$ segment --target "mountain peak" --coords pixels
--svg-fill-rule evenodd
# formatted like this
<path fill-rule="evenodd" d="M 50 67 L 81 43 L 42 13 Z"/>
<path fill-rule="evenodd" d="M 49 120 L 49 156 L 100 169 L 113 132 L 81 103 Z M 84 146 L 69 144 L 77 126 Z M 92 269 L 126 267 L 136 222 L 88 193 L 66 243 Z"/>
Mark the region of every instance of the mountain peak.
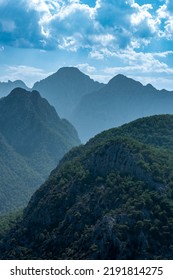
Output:
<path fill-rule="evenodd" d="M 70 72 L 82 73 L 77 67 L 71 66 L 69 67 L 62 67 L 59 69 L 58 69 L 57 73 Z"/>
<path fill-rule="evenodd" d="M 33 89 L 38 90 L 41 94 L 41 96 L 45 97 L 50 103 L 54 105 L 61 117 L 69 119 L 73 112 L 76 106 L 84 95 L 85 95 L 98 90 L 103 87 L 103 84 L 96 82 L 87 75 L 81 72 L 78 68 L 74 67 L 62 67 L 57 72 L 42 80 L 34 84 Z"/>
<path fill-rule="evenodd" d="M 16 96 L 25 96 L 29 94 L 30 92 L 20 87 L 17 87 L 13 89 L 8 96 L 10 97 L 13 96 L 13 97 Z"/>
<path fill-rule="evenodd" d="M 64 67 L 60 68 L 57 72 L 52 75 L 52 77 L 55 77 L 59 79 L 59 80 L 64 79 L 81 79 L 79 78 L 87 79 L 85 78 L 90 79 L 90 77 L 82 72 L 76 67 L 70 66 L 72 67 Z"/>
<path fill-rule="evenodd" d="M 71 124 L 66 124 L 66 126 L 64 121 L 60 119 L 54 107 L 49 104 L 47 100 L 40 95 L 38 91 L 34 90 L 31 92 L 25 90 L 21 88 L 14 88 L 8 96 L 3 98 L 0 103 L 0 129 L 2 133 L 6 138 L 9 144 L 13 146 L 17 152 L 23 155 L 25 154 L 28 155 L 29 150 L 35 151 L 36 147 L 39 142 L 43 141 L 42 137 L 42 133 L 45 132 L 45 138 L 50 137 L 47 135 L 53 135 L 51 146 L 55 145 L 56 147 L 55 139 L 65 147 L 64 150 L 67 151 L 66 146 L 72 147 L 71 143 L 80 143 L 77 133 Z M 40 136 L 41 140 L 37 141 Z M 60 150 L 59 154 L 62 152 Z M 70 140 L 67 138 L 70 137 Z M 69 136 L 67 136 L 69 132 Z"/>
<path fill-rule="evenodd" d="M 119 85 L 123 86 L 127 84 L 129 85 L 130 84 L 143 85 L 139 82 L 134 80 L 133 79 L 126 76 L 122 74 L 119 74 L 115 76 L 109 81 L 108 85 Z"/>
<path fill-rule="evenodd" d="M 10 94 L 21 93 L 25 93 L 25 94 L 29 92 L 29 91 L 26 90 L 20 87 L 17 87 L 13 89 Z"/>
<path fill-rule="evenodd" d="M 41 100 L 42 98 L 40 94 L 37 90 L 33 90 L 32 92 L 19 87 L 18 87 L 14 89 L 13 89 L 7 97 L 8 98 L 14 98 L 12 99 L 18 98 L 20 99 L 21 98 L 25 99 L 28 98 L 32 99 L 33 98 L 35 99 L 36 98 Z"/>
<path fill-rule="evenodd" d="M 128 79 L 128 77 L 120 73 L 116 75 L 115 78 L 118 79 Z"/>
<path fill-rule="evenodd" d="M 1 96 L 5 96 L 9 94 L 13 89 L 17 88 L 21 88 L 26 90 L 30 90 L 29 89 L 25 84 L 24 82 L 20 80 L 12 81 L 8 80 L 7 82 L 0 82 L 0 94 Z"/>
<path fill-rule="evenodd" d="M 9 95 L 0 99 L 0 184 L 0 213 L 7 211 L 12 212 L 12 211 L 25 206 L 34 190 L 41 184 L 65 153 L 74 146 L 80 144 L 77 132 L 73 126 L 69 122 L 60 119 L 53 106 L 50 105 L 47 100 L 41 97 L 38 91 L 35 90 L 31 92 L 21 88 L 14 88 Z M 2 139 L 1 134 L 5 140 Z"/>
<path fill-rule="evenodd" d="M 38 97 L 42 98 L 41 97 L 40 93 L 36 90 L 32 90 L 31 95 L 32 93 L 32 96 Z"/>
<path fill-rule="evenodd" d="M 156 89 L 152 84 L 148 83 L 145 87 L 149 90 L 156 90 Z"/>

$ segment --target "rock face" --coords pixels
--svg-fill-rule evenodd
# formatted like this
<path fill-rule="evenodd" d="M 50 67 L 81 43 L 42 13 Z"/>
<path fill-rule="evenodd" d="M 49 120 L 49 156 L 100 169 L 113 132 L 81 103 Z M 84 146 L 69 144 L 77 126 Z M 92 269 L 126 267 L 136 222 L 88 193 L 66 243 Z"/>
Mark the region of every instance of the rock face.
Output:
<path fill-rule="evenodd" d="M 20 88 L 15 88 L 8 96 L 1 99 L 0 102 L 0 132 L 3 137 L 4 145 L 1 147 L 1 157 L 7 157 L 9 166 L 8 171 L 4 173 L 4 168 L 3 163 L 0 172 L 3 179 L 0 184 L 3 195 L 1 191 L 0 202 L 5 195 L 5 200 L 2 205 L 2 211 L 7 211 L 6 202 L 8 205 L 8 211 L 16 210 L 17 205 L 24 206 L 33 192 L 47 177 L 52 169 L 55 168 L 58 162 L 67 151 L 80 143 L 76 130 L 74 128 L 68 121 L 60 119 L 54 108 L 44 99 L 40 95 L 37 91 L 30 92 Z M 20 193 L 23 188 L 25 189 L 23 196 L 26 196 L 25 199 L 20 199 L 21 197 Z M 12 189 L 16 191 L 15 200 L 14 202 Z M 7 155 L 3 147 L 3 146 L 8 150 Z M 24 175 L 27 171 L 26 181 Z M 29 182 L 32 182 L 29 189 Z M 7 195 L 8 191 L 10 195 Z"/>
<path fill-rule="evenodd" d="M 1 257 L 5 259 L 164 259 L 172 259 L 172 246 L 173 222 L 172 195 L 173 178 L 172 165 L 173 155 L 172 151 L 173 141 L 173 115 L 164 115 L 141 119 L 116 129 L 105 131 L 89 141 L 86 145 L 75 148 L 67 153 L 45 183 L 34 194 L 24 212 L 23 219 L 5 236 L 0 248 Z M 150 138 L 145 137 L 150 129 Z M 169 135 L 165 138 L 165 132 L 169 130 Z M 15 239 L 15 248 L 13 243 Z"/>
<path fill-rule="evenodd" d="M 128 174 L 131 176 L 136 178 L 141 181 L 145 181 L 148 184 L 153 188 L 160 189 L 164 188 L 164 185 L 156 182 L 153 179 L 150 173 L 148 172 L 139 165 L 138 158 L 134 151 L 133 152 L 133 148 L 129 147 L 129 142 L 120 138 L 115 142 L 109 143 L 107 147 L 103 146 L 96 155 L 94 154 L 89 158 L 87 158 L 87 161 L 86 168 L 92 172 L 97 176 L 106 176 L 113 171 L 116 170 L 123 174 Z"/>
<path fill-rule="evenodd" d="M 71 115 L 83 96 L 94 91 L 96 91 L 103 87 L 103 84 L 94 81 L 88 76 L 82 73 L 78 68 L 72 67 L 63 67 L 57 71 L 57 72 L 43 80 L 34 84 L 33 89 L 39 91 L 43 97 L 45 97 L 56 109 L 60 116 L 69 119 L 71 118 Z"/>

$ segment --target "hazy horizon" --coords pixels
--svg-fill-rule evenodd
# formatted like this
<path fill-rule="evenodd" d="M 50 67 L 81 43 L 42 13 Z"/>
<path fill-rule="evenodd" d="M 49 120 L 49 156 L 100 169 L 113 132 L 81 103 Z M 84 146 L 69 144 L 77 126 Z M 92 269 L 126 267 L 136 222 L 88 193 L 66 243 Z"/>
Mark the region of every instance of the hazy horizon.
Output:
<path fill-rule="evenodd" d="M 173 10 L 173 3 L 169 0 L 161 0 L 157 1 L 149 0 L 145 1 L 141 0 L 120 0 L 116 1 L 96 0 L 65 0 L 61 1 L 55 0 L 27 0 L 24 2 L 20 0 L 17 2 L 0 0 L 0 82 L 21 79 L 30 87 L 36 82 L 48 76 L 64 66 L 75 66 L 95 80 L 106 83 L 114 76 L 120 73 L 139 81 L 145 84 L 150 83 L 158 89 L 164 88 L 169 90 L 173 90 L 172 82 L 173 70 L 173 52 L 172 48 L 173 38 L 173 26 L 172 22 Z"/>

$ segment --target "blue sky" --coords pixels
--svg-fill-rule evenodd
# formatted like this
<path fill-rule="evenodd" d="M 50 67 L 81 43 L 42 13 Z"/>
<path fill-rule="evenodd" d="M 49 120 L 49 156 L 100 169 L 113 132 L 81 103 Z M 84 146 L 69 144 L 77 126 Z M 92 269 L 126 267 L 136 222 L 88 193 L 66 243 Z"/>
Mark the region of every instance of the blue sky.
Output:
<path fill-rule="evenodd" d="M 121 73 L 140 81 L 144 84 L 151 83 L 156 87 L 160 89 L 165 88 L 173 90 L 173 0 L 167 0 L 89 0 L 0 0 L 0 81 L 22 79 L 28 86 L 32 86 L 35 81 L 40 80 L 64 66 L 75 66 L 96 80 L 106 82 L 116 74 Z"/>

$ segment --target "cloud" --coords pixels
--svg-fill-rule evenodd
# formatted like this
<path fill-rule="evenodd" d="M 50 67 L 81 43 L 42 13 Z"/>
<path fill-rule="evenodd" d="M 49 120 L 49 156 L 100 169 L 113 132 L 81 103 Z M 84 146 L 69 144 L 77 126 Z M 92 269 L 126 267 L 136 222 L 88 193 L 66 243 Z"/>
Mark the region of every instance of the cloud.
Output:
<path fill-rule="evenodd" d="M 151 53 L 135 52 L 134 50 L 130 49 L 129 50 L 118 52 L 120 53 L 116 53 L 113 55 L 117 57 L 120 59 L 124 62 L 124 65 L 120 67 L 114 67 L 110 68 L 110 67 L 106 68 L 105 71 L 107 73 L 116 73 L 124 71 L 127 73 L 137 72 L 137 71 L 141 73 L 158 73 L 173 74 L 173 68 L 169 67 L 166 63 L 160 61 L 158 58 L 164 58 L 168 56 L 173 54 L 173 52 L 172 51 L 156 53 Z"/>
<path fill-rule="evenodd" d="M 110 52 L 128 48 L 138 49 L 147 47 L 153 40 L 165 38 L 167 40 L 172 40 L 173 29 L 172 16 L 173 5 L 171 0 L 165 0 L 165 2 L 160 2 L 160 7 L 152 2 L 145 4 L 139 4 L 139 0 L 99 0 L 95 1 L 63 0 L 59 1 L 55 0 L 19 0 L 16 2 L 12 0 L 4 1 L 0 0 L 0 43 L 12 46 L 19 47 L 46 49 L 61 49 L 75 52 L 80 49 L 85 49 L 87 53 L 91 52 L 92 57 L 101 56 L 96 52 L 101 48 L 107 47 Z"/>
<path fill-rule="evenodd" d="M 33 83 L 39 80 L 43 79 L 52 74 L 52 72 L 47 72 L 44 70 L 40 68 L 32 67 L 25 65 L 14 65 L 12 66 L 3 66 L 3 72 L 5 72 L 5 74 L 1 76 L 0 75 L 0 80 L 3 81 L 7 81 L 9 80 L 14 81 L 19 79 L 20 76 L 20 80 L 24 81 L 29 87 L 32 87 Z"/>
<path fill-rule="evenodd" d="M 159 33 L 160 37 L 165 38 L 168 40 L 173 40 L 173 2 L 170 0 L 166 0 L 165 4 L 160 7 L 156 12 L 158 16 L 158 18 L 160 22 L 160 28 Z"/>
<path fill-rule="evenodd" d="M 134 3 L 133 6 L 136 10 L 135 13 L 133 13 L 131 17 L 131 21 L 133 33 L 137 37 L 142 38 L 146 38 L 153 37 L 156 33 L 158 30 L 158 25 L 159 21 L 157 18 L 153 17 L 152 13 L 150 12 L 153 8 L 151 4 L 145 4 L 141 6 L 136 3 Z"/>
<path fill-rule="evenodd" d="M 0 42 L 7 45 L 11 46 L 20 47 L 42 47 L 41 40 L 43 37 L 40 32 L 39 17 L 38 13 L 34 10 L 28 10 L 27 1 L 19 0 L 18 2 L 10 0 L 0 5 Z"/>
<path fill-rule="evenodd" d="M 166 88 L 169 90 L 173 90 L 172 83 L 173 67 L 169 66 L 159 59 L 167 59 L 173 55 L 173 51 L 161 52 L 150 53 L 136 52 L 131 49 L 126 50 L 116 53 L 114 53 L 114 57 L 116 57 L 124 63 L 120 66 L 114 67 L 106 67 L 102 72 L 110 78 L 120 73 L 121 73 L 136 80 L 138 80 L 144 84 L 151 83 L 157 88 Z"/>
<path fill-rule="evenodd" d="M 96 71 L 96 68 L 95 67 L 88 64 L 89 63 L 84 63 L 82 64 L 77 64 L 76 67 L 80 69 L 80 70 L 85 72 L 86 73 L 90 74 Z"/>
<path fill-rule="evenodd" d="M 64 49 L 72 51 L 76 51 L 80 48 L 86 48 L 92 44 L 91 39 L 92 34 L 95 34 L 94 9 L 89 7 L 89 6 L 84 4 L 80 4 L 79 1 L 71 1 L 66 5 L 62 5 L 58 11 L 50 18 L 42 21 L 43 29 L 47 33 L 49 34 L 48 40 L 54 44 L 55 43 L 57 48 Z"/>

